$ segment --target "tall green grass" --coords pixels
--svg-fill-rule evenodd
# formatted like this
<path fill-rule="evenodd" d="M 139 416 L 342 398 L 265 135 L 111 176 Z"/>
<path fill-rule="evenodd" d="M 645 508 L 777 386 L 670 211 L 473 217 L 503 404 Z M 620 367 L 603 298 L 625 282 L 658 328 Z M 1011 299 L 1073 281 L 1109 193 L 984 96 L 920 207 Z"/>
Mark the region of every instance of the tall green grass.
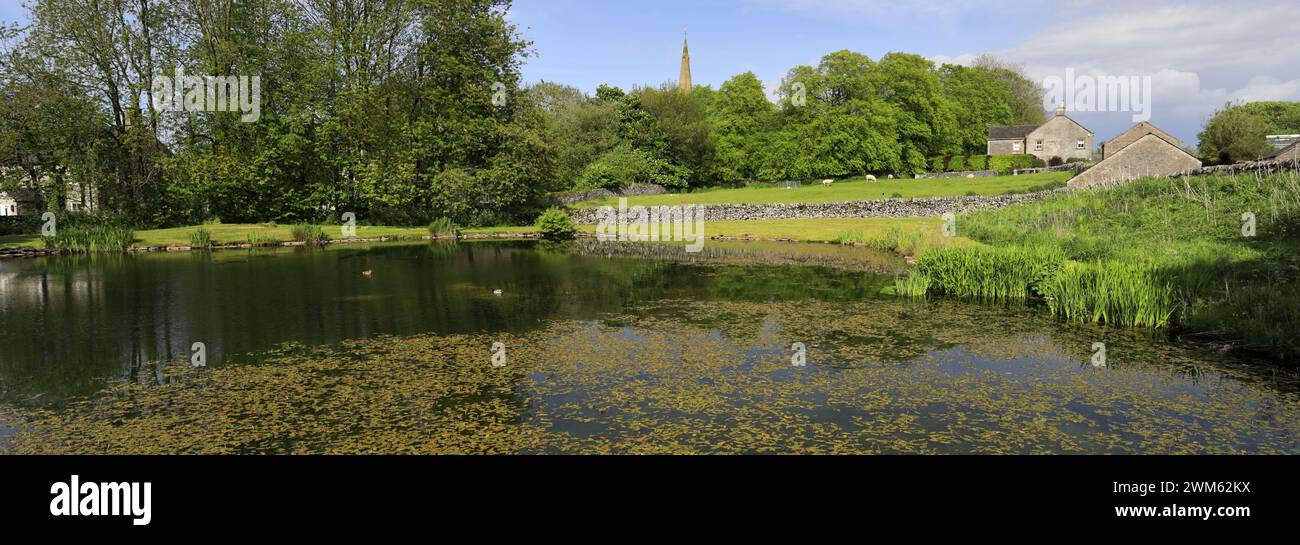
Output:
<path fill-rule="evenodd" d="M 1110 261 L 1087 263 L 1071 263 L 1046 280 L 1041 289 L 1052 313 L 1071 321 L 1090 322 L 1132 327 L 1166 327 L 1181 307 L 1171 284 L 1163 278 L 1161 270 L 1152 263 L 1130 263 Z"/>
<path fill-rule="evenodd" d="M 986 301 L 1005 301 L 1026 300 L 1040 293 L 1040 286 L 1061 269 L 1065 261 L 1063 252 L 1056 248 L 1046 247 L 1012 248 L 984 247 L 944 247 L 931 249 L 923 253 L 917 263 L 916 271 L 930 280 L 929 288 L 938 293 L 956 297 Z"/>
<path fill-rule="evenodd" d="M 204 227 L 199 227 L 199 228 L 189 233 L 188 237 L 192 248 L 208 249 L 214 247 L 214 240 L 211 232 Z"/>
<path fill-rule="evenodd" d="M 1027 292 L 1043 296 L 1054 314 L 1070 320 L 1144 327 L 1176 326 L 1183 331 L 1230 342 L 1285 359 L 1300 357 L 1300 257 L 1300 173 L 1294 170 L 1264 174 L 1142 179 L 1117 187 L 1056 194 L 1035 203 L 970 214 L 958 219 L 962 234 L 995 249 L 942 249 L 923 252 L 917 270 L 932 280 L 929 292 L 981 299 L 1015 299 Z M 1020 265 L 1003 260 L 1028 247 L 1049 247 L 1061 254 L 1059 265 L 1044 275 L 1040 262 L 1019 259 Z M 1249 211 L 1258 219 L 1257 236 L 1243 236 L 1242 215 Z"/>
<path fill-rule="evenodd" d="M 60 253 L 87 253 L 129 250 L 135 239 L 134 231 L 126 227 L 105 225 L 62 227 L 57 230 L 55 236 L 42 238 L 45 250 Z"/>
<path fill-rule="evenodd" d="M 311 246 L 323 245 L 329 241 L 330 239 L 322 226 L 307 224 L 299 224 L 292 227 L 292 236 L 294 241 L 303 242 Z"/>
<path fill-rule="evenodd" d="M 896 280 L 895 285 L 895 291 L 897 295 L 905 297 L 918 298 L 926 297 L 932 282 L 929 277 L 913 269 L 905 276 Z"/>
<path fill-rule="evenodd" d="M 836 243 L 842 245 L 848 245 L 865 244 L 867 241 L 864 233 L 860 230 L 851 230 L 839 233 L 835 240 Z"/>
<path fill-rule="evenodd" d="M 872 240 L 869 245 L 881 250 L 909 256 L 916 256 L 929 247 L 929 234 L 923 231 L 909 231 L 894 225 L 884 237 Z"/>
<path fill-rule="evenodd" d="M 451 219 L 444 217 L 438 217 L 431 222 L 428 226 L 428 231 L 433 238 L 458 238 L 460 235 L 460 229 Z"/>

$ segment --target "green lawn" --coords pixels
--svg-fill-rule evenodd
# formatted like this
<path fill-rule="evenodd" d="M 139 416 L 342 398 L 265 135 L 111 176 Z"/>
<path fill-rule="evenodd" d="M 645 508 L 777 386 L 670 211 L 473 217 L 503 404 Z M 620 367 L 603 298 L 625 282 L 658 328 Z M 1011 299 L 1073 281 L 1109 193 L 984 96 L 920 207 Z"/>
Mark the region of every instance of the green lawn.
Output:
<path fill-rule="evenodd" d="M 831 187 L 823 187 L 818 183 L 794 189 L 786 189 L 766 184 L 752 187 L 731 189 L 709 189 L 683 194 L 671 194 L 629 197 L 629 205 L 732 204 L 814 203 L 888 199 L 898 197 L 906 198 L 962 196 L 972 192 L 981 195 L 998 195 L 1010 192 L 1022 193 L 1051 184 L 1063 184 L 1073 175 L 1068 172 L 1053 172 L 1028 175 L 970 179 L 885 179 L 870 183 L 861 177 L 838 181 Z M 617 205 L 617 197 L 575 203 L 576 208 Z"/>

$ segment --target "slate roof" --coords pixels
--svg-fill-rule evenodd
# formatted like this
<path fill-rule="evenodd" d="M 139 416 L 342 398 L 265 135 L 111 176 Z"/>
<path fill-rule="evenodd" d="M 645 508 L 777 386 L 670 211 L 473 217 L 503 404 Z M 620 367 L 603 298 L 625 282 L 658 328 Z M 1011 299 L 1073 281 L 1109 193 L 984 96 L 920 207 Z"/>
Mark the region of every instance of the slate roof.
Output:
<path fill-rule="evenodd" d="M 1042 125 L 1016 125 L 1014 126 L 993 126 L 988 129 L 988 140 L 1003 140 L 1022 139 L 1026 137 Z"/>
<path fill-rule="evenodd" d="M 1290 145 L 1276 151 L 1271 154 L 1266 156 L 1260 159 L 1266 161 L 1275 159 L 1288 152 L 1300 145 L 1300 141 L 1295 142 Z"/>

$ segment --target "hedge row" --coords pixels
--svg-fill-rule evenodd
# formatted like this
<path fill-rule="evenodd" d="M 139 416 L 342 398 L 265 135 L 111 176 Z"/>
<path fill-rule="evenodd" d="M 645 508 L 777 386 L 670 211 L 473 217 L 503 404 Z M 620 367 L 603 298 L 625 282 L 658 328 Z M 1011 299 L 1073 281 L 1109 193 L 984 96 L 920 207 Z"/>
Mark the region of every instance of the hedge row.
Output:
<path fill-rule="evenodd" d="M 1010 174 L 1014 169 L 1039 168 L 1046 166 L 1045 162 L 1032 155 L 1022 154 L 1020 155 L 972 155 L 968 156 L 956 155 L 936 157 L 928 160 L 927 165 L 928 171 L 934 173 L 991 170 L 1004 174 Z"/>
<path fill-rule="evenodd" d="M 997 171 L 1001 174 L 1011 174 L 1013 170 L 1031 168 L 1041 168 L 1047 166 L 1044 161 L 1032 155 L 1022 154 L 1020 155 L 999 155 L 991 157 L 991 164 L 989 170 L 993 170 Z"/>

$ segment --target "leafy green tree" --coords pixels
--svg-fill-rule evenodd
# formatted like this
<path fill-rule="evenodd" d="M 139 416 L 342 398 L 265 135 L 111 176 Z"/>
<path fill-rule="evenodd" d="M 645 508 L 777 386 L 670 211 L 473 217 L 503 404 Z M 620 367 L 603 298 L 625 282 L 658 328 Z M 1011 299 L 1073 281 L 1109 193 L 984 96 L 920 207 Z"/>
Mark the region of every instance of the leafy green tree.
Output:
<path fill-rule="evenodd" d="M 698 98 L 696 93 L 687 94 L 671 84 L 664 84 L 657 88 L 645 88 L 638 91 L 643 109 L 655 118 L 657 128 L 667 141 L 666 160 L 686 170 L 688 179 L 700 180 L 711 178 L 716 156 L 716 143 L 706 107 Z"/>
<path fill-rule="evenodd" d="M 1024 125 L 1040 125 L 1046 121 L 1046 115 L 1043 106 L 1044 91 L 1042 85 L 1028 77 L 1023 66 L 1002 61 L 993 56 L 985 54 L 975 58 L 973 66 L 991 73 L 1005 85 L 1011 97 L 1010 105 L 1012 112 L 1011 124 Z"/>
<path fill-rule="evenodd" d="M 955 117 L 954 131 L 956 151 L 970 153 L 983 153 L 987 148 L 987 131 L 990 126 L 1013 124 L 1015 120 L 1012 111 L 1013 98 L 1007 85 L 988 70 L 954 65 L 943 65 L 939 70 L 945 97 L 948 101 Z"/>
<path fill-rule="evenodd" d="M 770 132 L 776 128 L 777 112 L 776 106 L 768 100 L 761 81 L 750 71 L 732 78 L 723 84 L 714 98 L 711 111 L 711 119 L 717 139 L 717 177 L 724 181 L 733 181 L 759 178 L 766 157 L 770 152 Z"/>
<path fill-rule="evenodd" d="M 1258 159 L 1272 150 L 1265 138 L 1270 128 L 1267 119 L 1238 106 L 1229 104 L 1210 118 L 1199 137 L 1199 150 L 1204 160 L 1224 164 Z"/>

